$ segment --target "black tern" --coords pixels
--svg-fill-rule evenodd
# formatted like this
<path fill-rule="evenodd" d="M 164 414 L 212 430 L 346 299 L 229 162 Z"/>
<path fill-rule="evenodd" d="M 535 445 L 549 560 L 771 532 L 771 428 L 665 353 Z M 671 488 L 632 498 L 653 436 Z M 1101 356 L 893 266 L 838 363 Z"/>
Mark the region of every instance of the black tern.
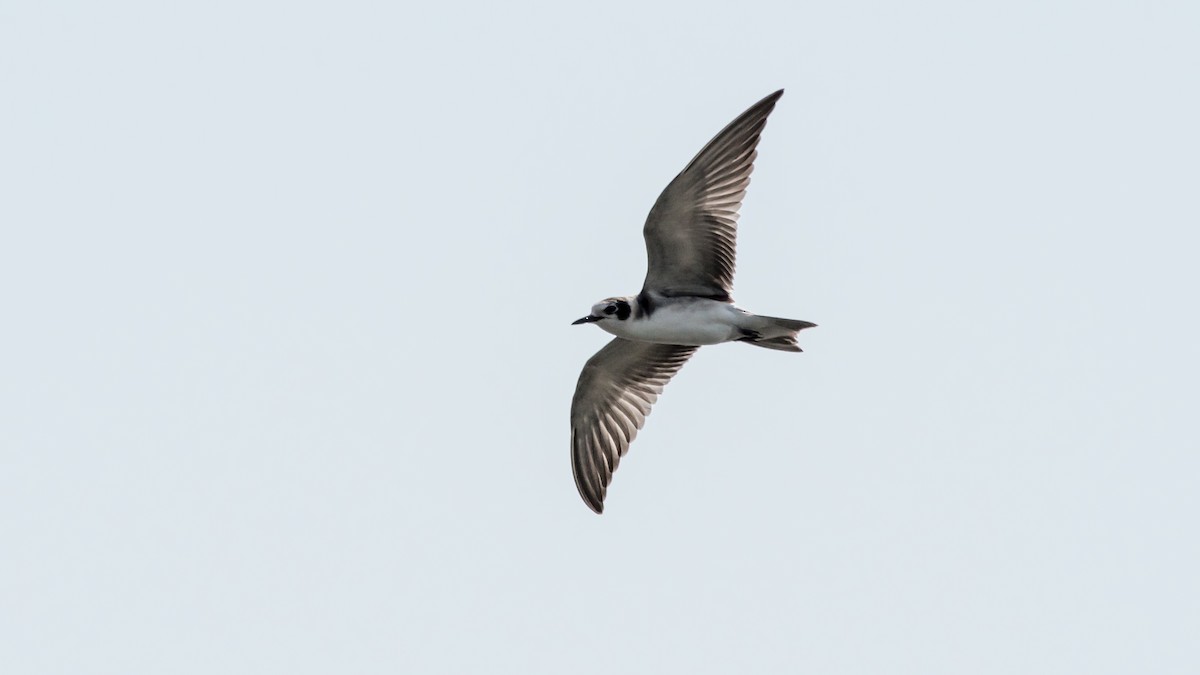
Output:
<path fill-rule="evenodd" d="M 637 295 L 609 298 L 592 306 L 590 313 L 573 324 L 593 323 L 616 337 L 584 364 L 571 406 L 571 444 L 574 479 L 582 499 L 595 513 L 603 513 L 605 495 L 612 476 L 666 384 L 701 346 L 733 341 L 781 351 L 801 352 L 796 340 L 798 331 L 817 325 L 807 321 L 756 315 L 734 306 L 731 294 L 734 270 L 738 211 L 750 181 L 760 135 L 783 90 L 779 90 L 757 102 L 716 135 L 666 187 L 649 213 L 643 230 L 649 263 L 643 287 Z"/>

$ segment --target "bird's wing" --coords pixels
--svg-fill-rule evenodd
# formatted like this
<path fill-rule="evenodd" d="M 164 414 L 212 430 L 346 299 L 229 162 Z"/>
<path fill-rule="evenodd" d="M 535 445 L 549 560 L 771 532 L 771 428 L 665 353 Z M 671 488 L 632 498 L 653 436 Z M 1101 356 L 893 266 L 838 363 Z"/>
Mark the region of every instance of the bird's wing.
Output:
<path fill-rule="evenodd" d="M 649 214 L 644 229 L 648 258 L 648 269 L 643 290 L 670 296 L 694 295 L 729 301 L 734 273 L 738 211 L 750 181 L 757 144 L 768 117 L 784 90 L 780 90 L 756 103 L 715 136 L 662 192 Z"/>
<path fill-rule="evenodd" d="M 572 464 L 576 484 L 583 499 L 596 513 L 601 513 L 607 488 L 622 456 L 626 453 L 664 387 L 698 347 L 632 341 L 617 337 L 587 361 L 580 375 L 571 408 Z"/>

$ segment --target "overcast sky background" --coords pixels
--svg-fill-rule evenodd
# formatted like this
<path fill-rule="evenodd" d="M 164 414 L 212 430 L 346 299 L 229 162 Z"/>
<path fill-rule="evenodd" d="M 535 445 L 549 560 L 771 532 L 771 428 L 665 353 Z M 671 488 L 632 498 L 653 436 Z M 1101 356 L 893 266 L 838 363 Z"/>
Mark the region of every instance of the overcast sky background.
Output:
<path fill-rule="evenodd" d="M 520 673 L 1200 673 L 1200 444 L 1197 440 L 1200 216 L 1200 6 L 1193 2 L 500 3 L 252 2 L 5 2 L 0 9 L 0 670 L 7 674 Z M 753 102 L 781 86 L 788 90 L 768 123 L 742 217 L 735 298 L 751 311 L 815 321 L 800 355 L 729 345 L 704 348 L 668 387 L 595 517 L 577 496 L 570 472 L 568 407 L 581 365 L 609 336 L 571 323 L 601 297 L 638 291 L 645 269 L 641 224 L 658 193 L 708 139 Z"/>

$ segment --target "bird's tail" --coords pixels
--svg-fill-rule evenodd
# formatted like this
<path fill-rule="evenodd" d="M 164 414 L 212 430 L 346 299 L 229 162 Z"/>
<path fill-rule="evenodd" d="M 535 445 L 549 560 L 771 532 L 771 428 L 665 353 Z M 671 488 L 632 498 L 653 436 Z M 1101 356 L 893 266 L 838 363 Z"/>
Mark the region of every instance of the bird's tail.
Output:
<path fill-rule="evenodd" d="M 793 352 L 801 352 L 796 339 L 799 331 L 816 326 L 816 324 L 807 321 L 755 315 L 747 324 L 747 336 L 739 339 L 745 343 L 765 348 Z"/>

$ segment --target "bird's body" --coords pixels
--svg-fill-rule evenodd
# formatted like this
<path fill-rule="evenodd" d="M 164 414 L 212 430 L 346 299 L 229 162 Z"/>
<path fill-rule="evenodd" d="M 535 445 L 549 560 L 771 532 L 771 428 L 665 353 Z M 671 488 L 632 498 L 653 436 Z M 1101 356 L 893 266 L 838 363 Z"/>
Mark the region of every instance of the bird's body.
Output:
<path fill-rule="evenodd" d="M 726 302 L 696 297 L 684 297 L 646 302 L 647 298 L 643 297 L 643 303 L 637 304 L 638 295 L 623 299 L 630 303 L 632 308 L 631 316 L 624 320 L 597 322 L 600 328 L 616 336 L 635 341 L 696 346 L 719 344 L 743 337 L 742 326 L 748 313 Z"/>
<path fill-rule="evenodd" d="M 776 325 L 777 321 L 791 321 L 756 315 L 737 307 L 730 302 L 695 296 L 656 298 L 651 293 L 612 299 L 626 303 L 631 307 L 630 315 L 623 320 L 596 322 L 600 328 L 616 336 L 635 341 L 693 346 L 713 345 L 733 341 L 753 342 L 758 340 L 782 337 L 797 329 Z"/>
<path fill-rule="evenodd" d="M 594 305 L 589 314 L 573 323 L 594 323 L 616 337 L 587 362 L 579 379 L 571 408 L 573 473 L 582 498 L 599 514 L 612 475 L 664 386 L 700 346 L 736 341 L 782 351 L 800 352 L 795 335 L 815 323 L 752 314 L 735 306 L 731 298 L 738 211 L 753 169 L 757 143 L 768 116 L 782 93 L 782 89 L 758 102 L 721 131 L 663 191 L 647 218 L 644 230 L 649 265 L 642 291 L 638 295 L 608 298 Z"/>

